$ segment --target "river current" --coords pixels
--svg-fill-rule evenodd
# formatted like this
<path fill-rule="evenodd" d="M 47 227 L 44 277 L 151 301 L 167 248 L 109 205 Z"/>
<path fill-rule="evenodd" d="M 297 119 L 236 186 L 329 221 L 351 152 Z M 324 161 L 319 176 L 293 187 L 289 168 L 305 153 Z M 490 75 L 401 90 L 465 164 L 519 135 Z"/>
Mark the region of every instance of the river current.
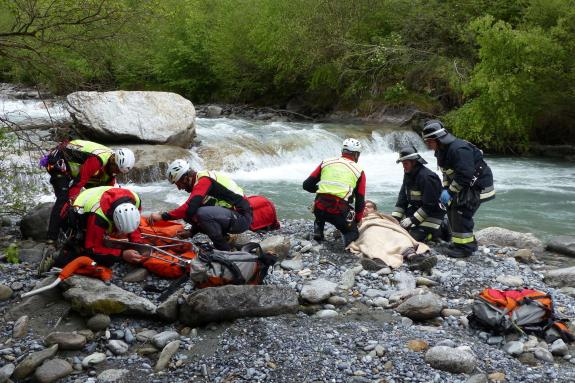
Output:
<path fill-rule="evenodd" d="M 301 183 L 324 158 L 335 157 L 340 153 L 342 139 L 353 136 L 361 141 L 364 148 L 359 161 L 367 176 L 367 198 L 377 202 L 379 210 L 389 212 L 393 210 L 403 175 L 402 165 L 396 163 L 398 148 L 407 143 L 415 145 L 429 163 L 428 167 L 438 172 L 434 156 L 415 133 L 390 126 L 370 125 L 321 124 L 282 122 L 257 122 L 222 118 L 222 119 L 197 119 L 197 132 L 200 145 L 191 150 L 189 160 L 195 168 L 225 171 L 245 189 L 246 195 L 263 194 L 275 202 L 280 218 L 313 218 L 309 209 L 314 196 L 302 190 Z M 532 158 L 486 156 L 486 160 L 493 170 L 497 195 L 496 199 L 482 206 L 476 215 L 476 228 L 499 226 L 518 231 L 531 232 L 543 239 L 556 235 L 566 235 L 575 233 L 575 168 L 572 163 Z M 170 208 L 184 201 L 188 196 L 165 181 L 143 185 L 129 185 L 142 194 L 146 210 Z"/>

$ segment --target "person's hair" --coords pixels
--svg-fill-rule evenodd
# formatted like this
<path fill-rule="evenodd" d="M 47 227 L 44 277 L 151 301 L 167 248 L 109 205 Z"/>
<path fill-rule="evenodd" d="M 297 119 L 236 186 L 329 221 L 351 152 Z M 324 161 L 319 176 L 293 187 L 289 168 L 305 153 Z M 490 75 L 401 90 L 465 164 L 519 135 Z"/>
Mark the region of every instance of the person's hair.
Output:
<path fill-rule="evenodd" d="M 365 203 L 366 206 L 369 202 L 370 203 L 373 205 L 375 211 L 376 210 L 377 212 L 377 207 L 376 203 L 370 200 L 366 200 Z"/>

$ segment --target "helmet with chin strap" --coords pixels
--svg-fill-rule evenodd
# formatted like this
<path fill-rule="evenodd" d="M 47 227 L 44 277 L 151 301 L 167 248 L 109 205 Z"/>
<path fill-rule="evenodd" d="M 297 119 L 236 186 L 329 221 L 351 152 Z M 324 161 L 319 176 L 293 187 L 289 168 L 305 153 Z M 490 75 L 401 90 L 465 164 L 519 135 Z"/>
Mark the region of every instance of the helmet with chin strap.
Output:
<path fill-rule="evenodd" d="M 127 148 L 120 148 L 114 150 L 115 162 L 118 167 L 119 171 L 124 174 L 129 172 L 134 166 L 135 162 L 135 157 L 133 151 Z"/>
<path fill-rule="evenodd" d="M 182 159 L 177 159 L 171 163 L 168 167 L 167 172 L 167 177 L 170 183 L 174 184 L 180 180 L 182 176 L 186 174 L 191 168 L 188 162 Z"/>
<path fill-rule="evenodd" d="M 342 150 L 345 150 L 351 152 L 355 152 L 360 153 L 362 149 L 362 146 L 359 140 L 352 138 L 348 138 L 343 141 Z"/>
<path fill-rule="evenodd" d="M 442 123 L 438 120 L 430 120 L 425 123 L 422 133 L 422 138 L 425 140 L 436 139 L 443 144 L 450 144 L 455 140 L 455 136 L 448 132 Z"/>
<path fill-rule="evenodd" d="M 416 148 L 412 145 L 402 147 L 399 152 L 399 157 L 397 161 L 395 162 L 397 163 L 408 160 L 413 160 L 417 161 L 422 164 L 427 164 L 427 161 L 418 153 Z"/>
<path fill-rule="evenodd" d="M 122 203 L 115 208 L 113 213 L 113 217 L 114 225 L 119 233 L 126 234 L 132 233 L 139 227 L 140 221 L 140 212 L 134 204 L 130 203 Z"/>

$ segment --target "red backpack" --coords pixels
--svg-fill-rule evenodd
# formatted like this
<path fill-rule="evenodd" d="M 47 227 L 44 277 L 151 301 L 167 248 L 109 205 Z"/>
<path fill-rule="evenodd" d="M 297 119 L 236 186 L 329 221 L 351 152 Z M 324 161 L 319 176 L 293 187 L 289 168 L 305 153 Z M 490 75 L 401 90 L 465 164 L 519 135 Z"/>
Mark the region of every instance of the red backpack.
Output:
<path fill-rule="evenodd" d="M 268 198 L 261 196 L 249 196 L 247 198 L 252 209 L 253 217 L 252 223 L 250 226 L 250 231 L 267 230 L 276 230 L 280 228 L 280 224 L 277 218 L 276 210 L 274 204 Z"/>

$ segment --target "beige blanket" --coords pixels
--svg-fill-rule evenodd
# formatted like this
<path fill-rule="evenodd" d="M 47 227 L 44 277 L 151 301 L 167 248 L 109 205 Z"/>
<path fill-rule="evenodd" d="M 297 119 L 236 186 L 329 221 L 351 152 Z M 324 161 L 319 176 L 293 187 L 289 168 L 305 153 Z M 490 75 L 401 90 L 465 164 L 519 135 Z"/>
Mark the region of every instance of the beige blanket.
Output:
<path fill-rule="evenodd" d="M 383 260 L 389 267 L 396 268 L 400 267 L 403 262 L 403 254 L 411 248 L 415 250 L 417 254 L 422 254 L 430 250 L 428 246 L 413 239 L 406 230 L 402 228 L 392 216 L 375 212 L 364 217 L 359 228 L 359 238 L 347 247 L 352 253 L 364 256 L 370 258 L 377 258 Z"/>

